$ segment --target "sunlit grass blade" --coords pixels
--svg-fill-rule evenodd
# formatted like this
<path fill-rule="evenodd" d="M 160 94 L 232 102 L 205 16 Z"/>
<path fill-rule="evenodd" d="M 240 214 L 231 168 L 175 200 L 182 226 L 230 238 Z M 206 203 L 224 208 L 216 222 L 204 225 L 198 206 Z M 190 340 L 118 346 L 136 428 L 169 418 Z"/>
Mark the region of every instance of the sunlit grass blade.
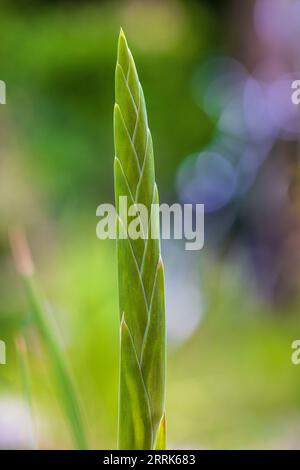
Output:
<path fill-rule="evenodd" d="M 33 320 L 42 338 L 53 370 L 53 374 L 56 382 L 56 389 L 61 401 L 63 409 L 68 420 L 73 437 L 75 446 L 79 449 L 87 449 L 87 441 L 84 430 L 80 409 L 72 381 L 61 350 L 58 342 L 49 320 L 48 313 L 44 306 L 44 302 L 36 285 L 34 277 L 34 270 L 30 252 L 24 236 L 19 230 L 12 234 L 11 239 L 12 248 L 17 269 L 22 278 L 24 284 L 31 310 Z"/>
<path fill-rule="evenodd" d="M 23 335 L 20 334 L 16 336 L 15 341 L 17 355 L 19 366 L 23 394 L 27 404 L 28 408 L 28 427 L 32 449 L 36 449 L 37 445 L 35 435 L 34 419 L 31 388 L 30 377 L 28 363 L 27 351 L 27 347 L 25 339 Z"/>
<path fill-rule="evenodd" d="M 165 414 L 164 414 L 160 422 L 158 430 L 157 435 L 155 446 L 155 450 L 162 450 L 166 449 L 166 419 Z"/>
<path fill-rule="evenodd" d="M 115 162 L 114 166 L 116 207 L 118 212 L 117 227 L 119 236 L 117 241 L 118 261 L 120 327 L 120 372 L 118 448 L 123 449 L 153 449 L 158 441 L 160 447 L 165 447 L 165 425 L 163 432 L 159 423 L 165 422 L 165 380 L 166 358 L 164 280 L 163 266 L 160 254 L 159 229 L 159 216 L 151 218 L 152 205 L 158 203 L 158 193 L 155 181 L 153 146 L 148 124 L 145 101 L 133 58 L 126 41 L 122 29 L 119 38 L 115 82 L 116 80 L 114 118 Z M 119 209 L 119 199 L 126 195 L 128 206 L 142 204 L 148 209 L 148 224 L 136 213 L 142 237 L 135 239 L 129 238 L 127 222 Z M 150 232 L 158 236 L 151 237 Z"/>

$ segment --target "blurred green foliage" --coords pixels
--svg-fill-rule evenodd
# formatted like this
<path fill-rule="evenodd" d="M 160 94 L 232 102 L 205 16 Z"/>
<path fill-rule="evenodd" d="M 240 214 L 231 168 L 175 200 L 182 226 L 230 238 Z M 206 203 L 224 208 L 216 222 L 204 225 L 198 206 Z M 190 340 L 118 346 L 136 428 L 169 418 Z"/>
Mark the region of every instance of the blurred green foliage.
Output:
<path fill-rule="evenodd" d="M 165 2 L 13 2 L 3 2 L 0 18 L 1 39 L 0 43 L 1 79 L 7 83 L 7 105 L 0 108 L 1 136 L 0 159 L 0 338 L 7 342 L 7 366 L 0 366 L 0 398 L 21 394 L 19 374 L 13 343 L 14 334 L 22 327 L 29 338 L 29 353 L 35 417 L 41 447 L 69 447 L 71 443 L 48 373 L 48 364 L 42 347 L 33 329 L 20 283 L 13 269 L 6 234 L 14 224 L 22 224 L 28 231 L 40 283 L 55 313 L 66 357 L 70 362 L 86 417 L 92 448 L 116 447 L 118 351 L 118 320 L 115 243 L 96 240 L 96 208 L 101 202 L 113 202 L 113 161 L 112 114 L 114 98 L 114 69 L 116 57 L 116 42 L 120 25 L 125 31 L 135 56 L 147 99 L 149 120 L 154 141 L 158 187 L 163 201 L 175 199 L 174 178 L 179 164 L 185 156 L 200 149 L 209 138 L 213 125 L 193 100 L 192 77 L 197 65 L 214 51 L 227 47 L 227 37 L 223 33 L 223 19 L 206 3 L 169 0 Z M 186 344 L 169 350 L 168 401 L 167 405 L 169 445 L 191 447 L 259 447 L 280 445 L 289 447 L 299 429 L 300 375 L 290 361 L 290 344 L 297 337 L 299 321 L 296 309 L 277 316 L 245 294 L 249 289 L 240 276 L 201 253 L 201 270 L 206 273 L 202 293 L 205 300 L 205 316 L 200 328 Z"/>

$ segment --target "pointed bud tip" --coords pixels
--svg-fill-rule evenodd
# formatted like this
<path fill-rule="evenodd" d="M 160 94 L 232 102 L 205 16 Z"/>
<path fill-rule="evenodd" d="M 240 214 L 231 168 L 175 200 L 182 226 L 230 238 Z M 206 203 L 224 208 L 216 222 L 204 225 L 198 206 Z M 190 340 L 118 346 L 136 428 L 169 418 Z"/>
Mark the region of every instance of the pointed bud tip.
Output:
<path fill-rule="evenodd" d="M 124 73 L 126 74 L 128 69 L 129 59 L 128 53 L 129 49 L 127 43 L 125 35 L 122 28 L 120 30 L 118 42 L 118 53 L 117 62 L 122 68 Z"/>
<path fill-rule="evenodd" d="M 119 158 L 118 159 L 117 155 L 115 155 L 114 160 L 114 167 L 115 175 L 116 177 L 116 173 L 120 171 L 122 171 L 120 167 L 121 167 L 121 164 Z"/>
<path fill-rule="evenodd" d="M 124 316 L 124 311 L 122 314 L 120 325 L 122 329 L 124 326 L 126 326 L 126 324 Z"/>
<path fill-rule="evenodd" d="M 128 50 L 128 47 L 126 37 L 122 28 L 122 26 L 120 29 L 118 42 L 118 46 L 119 48 L 123 46 L 124 45 Z"/>
<path fill-rule="evenodd" d="M 162 269 L 163 271 L 164 267 L 163 262 L 161 255 L 159 256 L 158 265 L 158 269 Z"/>
<path fill-rule="evenodd" d="M 124 313 L 125 312 L 123 312 L 120 323 L 120 333 L 122 337 L 122 333 L 126 333 L 128 332 L 128 328 L 125 320 Z"/>

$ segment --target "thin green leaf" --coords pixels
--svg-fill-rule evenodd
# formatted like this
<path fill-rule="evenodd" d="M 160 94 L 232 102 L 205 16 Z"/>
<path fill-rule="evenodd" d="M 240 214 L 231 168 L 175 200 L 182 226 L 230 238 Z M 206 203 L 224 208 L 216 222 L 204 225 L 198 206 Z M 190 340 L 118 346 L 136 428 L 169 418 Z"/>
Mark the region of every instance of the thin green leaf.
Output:
<path fill-rule="evenodd" d="M 33 264 L 27 243 L 23 234 L 19 231 L 14 233 L 11 238 L 12 248 L 17 268 L 22 278 L 24 284 L 31 310 L 34 322 L 42 338 L 51 363 L 57 387 L 57 391 L 60 397 L 62 405 L 69 423 L 73 435 L 75 446 L 79 449 L 87 449 L 87 441 L 84 430 L 80 409 L 70 375 L 60 347 L 48 316 L 48 313 L 44 306 L 44 302 L 36 285 L 33 273 L 34 273 Z"/>
<path fill-rule="evenodd" d="M 87 449 L 87 442 L 83 427 L 80 409 L 70 375 L 68 369 L 64 360 L 63 355 L 48 318 L 47 312 L 44 307 L 44 305 L 34 281 L 33 277 L 25 277 L 24 280 L 25 287 L 32 310 L 33 317 L 43 339 L 49 358 L 51 362 L 54 375 L 56 380 L 57 388 L 65 413 L 69 421 L 73 435 L 75 444 L 78 449 Z"/>
<path fill-rule="evenodd" d="M 155 450 L 162 450 L 166 449 L 166 419 L 165 414 L 164 414 L 160 422 L 157 434 L 157 437 L 155 446 Z"/>
<path fill-rule="evenodd" d="M 116 207 L 119 215 L 117 225 L 119 236 L 117 241 L 119 290 L 119 306 L 121 326 L 121 360 L 120 369 L 118 446 L 122 449 L 136 449 L 153 448 L 159 437 L 160 447 L 166 438 L 162 438 L 161 424 L 165 410 L 165 351 L 166 347 L 165 330 L 164 278 L 159 239 L 151 239 L 150 232 L 159 234 L 159 220 L 158 215 L 153 222 L 155 226 L 150 225 L 145 237 L 133 240 L 129 237 L 127 223 L 119 209 L 119 198 L 126 195 L 128 206 L 142 204 L 148 209 L 149 221 L 153 203 L 158 205 L 158 195 L 155 179 L 152 137 L 149 130 L 144 97 L 132 55 L 128 46 L 122 29 L 119 38 L 116 71 L 116 103 L 114 109 L 115 171 L 115 187 Z M 140 217 L 138 221 L 143 235 L 147 228 Z M 150 419 L 146 418 L 149 409 Z"/>
<path fill-rule="evenodd" d="M 16 349 L 20 372 L 23 394 L 27 404 L 28 410 L 28 427 L 31 444 L 31 449 L 36 449 L 37 447 L 34 429 L 34 417 L 33 410 L 31 389 L 29 369 L 28 365 L 27 348 L 26 342 L 24 336 L 19 333 L 15 340 Z"/>

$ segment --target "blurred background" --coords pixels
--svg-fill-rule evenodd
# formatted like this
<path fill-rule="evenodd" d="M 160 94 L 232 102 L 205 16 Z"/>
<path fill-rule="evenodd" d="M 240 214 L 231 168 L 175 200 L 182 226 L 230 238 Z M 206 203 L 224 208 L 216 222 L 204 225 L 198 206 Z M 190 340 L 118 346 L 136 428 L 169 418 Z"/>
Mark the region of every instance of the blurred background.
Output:
<path fill-rule="evenodd" d="M 38 448 L 70 448 L 73 444 L 58 399 L 46 355 L 31 319 L 27 300 L 14 267 L 8 241 L 8 232 L 17 225 L 25 228 L 36 266 L 38 283 L 51 310 L 64 353 L 70 367 L 84 413 L 91 448 L 116 448 L 117 416 L 118 346 L 118 311 L 115 242 L 96 239 L 96 207 L 103 202 L 113 202 L 113 143 L 112 118 L 117 40 L 120 26 L 124 29 L 143 84 L 154 143 L 157 179 L 161 202 L 205 203 L 205 247 L 200 252 L 185 252 L 184 243 L 165 241 L 162 247 L 166 273 L 168 328 L 168 356 L 167 405 L 169 448 L 300 448 L 300 368 L 291 363 L 291 342 L 300 337 L 300 217 L 299 108 L 291 103 L 291 82 L 300 77 L 300 0 L 207 0 L 89 1 L 1 0 L 0 79 L 6 81 L 6 105 L 0 105 L 0 339 L 6 341 L 6 365 L 0 365 L 0 448 L 31 448 L 33 436 Z M 26 333 L 33 409 L 29 419 L 13 340 L 20 330 Z"/>

